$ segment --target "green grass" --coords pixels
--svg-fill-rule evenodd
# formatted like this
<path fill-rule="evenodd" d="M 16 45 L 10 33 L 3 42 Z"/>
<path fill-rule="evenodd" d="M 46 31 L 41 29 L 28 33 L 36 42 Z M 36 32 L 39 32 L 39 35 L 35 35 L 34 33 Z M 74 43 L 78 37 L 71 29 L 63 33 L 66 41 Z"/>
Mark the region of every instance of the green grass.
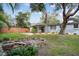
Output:
<path fill-rule="evenodd" d="M 15 33 L 17 34 L 13 33 L 10 33 L 12 34 L 0 34 L 0 39 L 5 38 L 3 37 L 8 37 L 14 39 L 18 39 L 19 41 L 19 39 L 24 37 L 29 38 L 45 38 L 48 42 L 49 46 L 48 44 L 49 47 L 47 49 L 48 55 L 59 56 L 69 55 L 67 56 L 75 55 L 79 55 L 79 35 L 63 35 L 51 34 L 47 34 L 43 35 L 45 34 L 38 35 L 34 34 L 35 35 L 29 35 L 31 36 L 27 35 L 26 36 L 21 34 Z"/>
<path fill-rule="evenodd" d="M 26 36 L 22 34 L 18 33 L 2 33 L 4 34 L 0 34 L 0 41 L 4 41 L 6 38 L 10 40 L 20 40 L 24 38 L 26 38 Z"/>
<path fill-rule="evenodd" d="M 59 55 L 63 56 L 61 55 L 79 55 L 79 35 L 57 35 L 53 34 L 49 35 L 45 34 L 47 35 L 32 35 L 31 37 L 43 38 L 47 39 L 49 44 L 49 48 L 47 48 L 48 52 L 48 55 L 55 55 L 55 56 Z"/>

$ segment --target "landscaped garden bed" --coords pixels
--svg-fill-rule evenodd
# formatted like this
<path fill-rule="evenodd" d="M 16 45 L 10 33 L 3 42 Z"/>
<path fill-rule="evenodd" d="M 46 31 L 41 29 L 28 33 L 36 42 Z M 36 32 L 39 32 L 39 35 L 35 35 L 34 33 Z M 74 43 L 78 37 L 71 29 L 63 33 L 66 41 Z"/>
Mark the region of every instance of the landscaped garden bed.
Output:
<path fill-rule="evenodd" d="M 71 55 L 75 55 L 73 56 L 78 55 L 79 55 L 79 46 L 78 48 L 79 44 L 79 35 L 65 35 L 51 34 L 40 34 L 28 35 L 20 34 L 16 33 L 18 34 L 14 33 L 15 34 L 0 34 L 0 39 L 4 38 L 3 39 L 6 37 L 10 38 L 10 40 L 6 40 L 8 41 L 4 40 L 0 43 L 2 43 L 1 46 L 5 43 L 8 42 L 8 43 L 12 42 L 16 42 L 19 43 L 17 42 L 25 44 L 27 42 L 31 43 L 29 45 L 33 46 L 33 47 L 37 48 L 37 52 L 38 51 L 35 55 L 51 55 L 49 56 L 53 55 L 51 56 L 57 55 L 55 56 L 60 55 L 67 55 L 65 56 L 69 55 L 67 56 Z M 19 44 L 22 46 L 25 46 L 23 45 Z"/>

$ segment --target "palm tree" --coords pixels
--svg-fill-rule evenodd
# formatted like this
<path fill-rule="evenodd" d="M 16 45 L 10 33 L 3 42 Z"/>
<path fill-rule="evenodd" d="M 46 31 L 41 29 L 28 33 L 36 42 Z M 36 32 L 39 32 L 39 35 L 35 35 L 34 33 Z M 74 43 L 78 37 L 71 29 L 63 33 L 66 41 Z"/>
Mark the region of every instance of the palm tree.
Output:
<path fill-rule="evenodd" d="M 68 19 L 76 14 L 79 10 L 79 4 L 74 4 L 76 3 L 72 4 L 74 3 L 59 3 L 55 4 L 51 4 L 55 6 L 55 11 L 62 10 L 63 20 L 61 27 L 61 29 L 59 33 L 60 34 L 64 34 L 64 31 L 66 27 L 67 22 L 68 24 Z"/>

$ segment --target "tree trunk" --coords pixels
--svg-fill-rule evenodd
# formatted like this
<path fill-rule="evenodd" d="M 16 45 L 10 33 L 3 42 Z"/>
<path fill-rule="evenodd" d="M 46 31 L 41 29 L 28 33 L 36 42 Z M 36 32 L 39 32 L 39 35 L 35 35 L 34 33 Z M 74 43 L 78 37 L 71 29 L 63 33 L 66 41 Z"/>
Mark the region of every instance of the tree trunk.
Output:
<path fill-rule="evenodd" d="M 79 5 L 77 6 L 77 9 L 74 12 L 70 14 L 70 13 L 72 10 L 69 10 L 67 14 L 65 13 L 66 12 L 66 4 L 63 3 L 63 4 L 61 4 L 63 9 L 63 22 L 61 26 L 61 29 L 60 31 L 59 34 L 64 34 L 65 28 L 66 28 L 66 25 L 70 16 L 74 16 L 79 11 Z M 69 14 L 68 14 L 69 13 Z"/>
<path fill-rule="evenodd" d="M 61 24 L 61 28 L 59 34 L 64 34 L 64 33 L 66 26 L 67 22 L 67 18 L 65 17 L 63 17 L 63 23 Z"/>
<path fill-rule="evenodd" d="M 45 24 L 47 24 L 47 12 L 46 11 L 44 12 L 45 18 Z"/>
<path fill-rule="evenodd" d="M 46 32 L 48 32 L 47 25 L 48 27 L 47 18 L 47 12 L 46 11 L 44 12 L 45 18 L 44 22 L 45 24 Z"/>

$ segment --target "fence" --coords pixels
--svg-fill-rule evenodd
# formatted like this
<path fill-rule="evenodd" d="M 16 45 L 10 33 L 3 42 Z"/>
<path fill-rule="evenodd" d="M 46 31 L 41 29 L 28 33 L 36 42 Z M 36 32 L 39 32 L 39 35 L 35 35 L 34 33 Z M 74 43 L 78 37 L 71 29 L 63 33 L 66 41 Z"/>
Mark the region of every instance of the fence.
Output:
<path fill-rule="evenodd" d="M 22 33 L 29 32 L 31 31 L 27 28 L 2 28 L 0 32 L 5 33 L 14 33 L 19 32 Z"/>

